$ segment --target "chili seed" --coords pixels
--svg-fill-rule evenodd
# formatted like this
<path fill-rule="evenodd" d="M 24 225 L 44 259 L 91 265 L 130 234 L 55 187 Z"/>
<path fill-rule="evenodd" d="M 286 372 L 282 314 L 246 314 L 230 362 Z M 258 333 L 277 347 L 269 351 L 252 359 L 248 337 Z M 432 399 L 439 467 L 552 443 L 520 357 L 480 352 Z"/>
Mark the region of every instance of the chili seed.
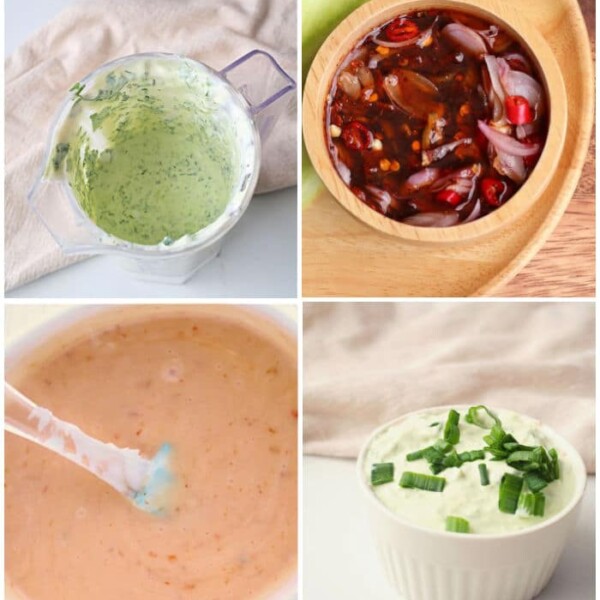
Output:
<path fill-rule="evenodd" d="M 331 125 L 330 126 L 330 134 L 332 138 L 336 138 L 340 136 L 342 132 L 341 128 L 334 124 L 333 124 Z"/>
<path fill-rule="evenodd" d="M 390 168 L 391 164 L 389 160 L 387 159 L 381 159 L 379 163 L 380 169 L 383 171 L 388 171 Z"/>

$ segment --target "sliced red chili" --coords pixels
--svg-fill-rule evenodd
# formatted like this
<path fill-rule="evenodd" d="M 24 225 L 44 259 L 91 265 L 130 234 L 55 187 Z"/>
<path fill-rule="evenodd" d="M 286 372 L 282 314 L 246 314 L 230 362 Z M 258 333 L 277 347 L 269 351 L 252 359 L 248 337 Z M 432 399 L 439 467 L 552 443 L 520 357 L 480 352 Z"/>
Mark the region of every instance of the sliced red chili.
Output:
<path fill-rule="evenodd" d="M 372 138 L 372 134 L 366 126 L 357 121 L 353 121 L 344 127 L 341 135 L 345 144 L 349 149 L 362 151 L 368 149 L 371 143 Z"/>
<path fill-rule="evenodd" d="M 436 194 L 435 199 L 438 201 L 443 202 L 452 206 L 457 206 L 462 199 L 461 195 L 457 192 L 453 190 L 446 189 L 441 191 Z"/>
<path fill-rule="evenodd" d="M 491 206 L 497 207 L 501 205 L 508 188 L 507 184 L 503 181 L 493 178 L 483 178 L 481 182 L 481 191 L 485 201 Z"/>
<path fill-rule="evenodd" d="M 528 156 L 522 158 L 526 167 L 530 169 L 534 167 L 537 163 L 541 154 L 541 151 L 543 147 L 543 137 L 536 133 L 534 133 L 529 136 L 521 140 L 522 143 L 527 144 L 538 144 L 540 149 L 538 153 Z"/>
<path fill-rule="evenodd" d="M 413 21 L 404 17 L 400 17 L 393 20 L 385 29 L 385 33 L 388 40 L 392 42 L 404 42 L 417 36 L 420 32 L 418 25 Z"/>
<path fill-rule="evenodd" d="M 526 98 L 521 96 L 507 96 L 505 103 L 507 117 L 510 122 L 516 125 L 524 125 L 533 122 L 534 118 L 535 118 L 534 111 Z"/>

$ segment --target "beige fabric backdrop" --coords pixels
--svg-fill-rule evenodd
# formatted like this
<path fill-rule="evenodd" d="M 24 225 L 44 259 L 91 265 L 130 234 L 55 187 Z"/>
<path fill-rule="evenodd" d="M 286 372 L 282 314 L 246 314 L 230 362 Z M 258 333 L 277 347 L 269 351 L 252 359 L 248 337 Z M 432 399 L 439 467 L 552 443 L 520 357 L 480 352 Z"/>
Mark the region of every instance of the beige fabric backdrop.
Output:
<path fill-rule="evenodd" d="M 430 406 L 459 404 L 482 404 L 513 409 L 541 419 L 573 443 L 583 456 L 589 473 L 594 471 L 594 448 L 595 396 L 594 303 L 461 303 L 334 303 L 304 304 L 304 433 L 305 453 L 353 458 L 372 430 L 385 422 L 410 411 Z"/>
<path fill-rule="evenodd" d="M 6 59 L 6 89 L 5 272 L 6 288 L 10 289 L 62 267 L 76 259 L 66 259 L 46 231 L 27 206 L 26 196 L 39 172 L 50 124 L 60 102 L 71 85 L 103 63 L 128 54 L 150 51 L 163 51 L 182 54 L 200 60 L 218 70 L 252 49 L 259 48 L 272 53 L 296 80 L 296 2 L 292 0 L 122 0 L 85 0 L 62 12 Z M 292 105 L 266 146 L 258 190 L 262 192 L 296 184 L 296 107 Z"/>

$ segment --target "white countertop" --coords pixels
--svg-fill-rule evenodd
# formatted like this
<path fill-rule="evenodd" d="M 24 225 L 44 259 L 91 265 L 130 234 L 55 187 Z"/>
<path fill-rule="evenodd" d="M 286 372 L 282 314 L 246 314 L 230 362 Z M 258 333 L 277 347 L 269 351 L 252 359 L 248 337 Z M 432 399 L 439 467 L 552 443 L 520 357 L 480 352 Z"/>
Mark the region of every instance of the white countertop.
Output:
<path fill-rule="evenodd" d="M 400 600 L 388 584 L 376 554 L 366 518 L 366 512 L 356 478 L 355 461 L 305 456 L 303 470 L 304 477 L 303 518 L 304 541 L 303 562 L 303 600 L 343 599 L 348 600 Z M 582 512 L 555 573 L 549 584 L 536 600 L 592 600 L 595 596 L 595 477 L 589 477 L 583 500 Z"/>
<path fill-rule="evenodd" d="M 184 285 L 175 286 L 135 281 L 115 264 L 115 258 L 107 256 L 96 257 L 58 271 L 7 293 L 7 298 L 89 298 L 135 297 L 154 298 L 295 298 L 297 293 L 297 187 L 254 197 L 246 213 L 226 238 L 221 254 Z M 33 33 L 75 0 L 5 0 L 5 53 L 10 54 Z"/>
<path fill-rule="evenodd" d="M 220 255 L 199 271 L 184 285 L 176 285 L 149 283 L 132 279 L 127 272 L 121 269 L 113 256 L 99 256 L 68 267 L 6 293 L 6 298 L 89 298 L 135 297 L 143 298 L 295 298 L 297 286 L 296 266 L 297 214 L 296 187 L 254 197 L 242 218 L 226 238 Z"/>

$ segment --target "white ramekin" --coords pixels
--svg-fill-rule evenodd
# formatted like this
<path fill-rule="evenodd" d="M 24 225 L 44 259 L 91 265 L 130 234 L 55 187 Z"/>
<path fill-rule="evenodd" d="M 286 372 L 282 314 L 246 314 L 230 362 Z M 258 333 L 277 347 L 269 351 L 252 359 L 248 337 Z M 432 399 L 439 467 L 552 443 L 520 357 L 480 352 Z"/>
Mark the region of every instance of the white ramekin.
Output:
<path fill-rule="evenodd" d="M 6 347 L 5 358 L 6 369 L 16 364 L 31 351 L 51 338 L 59 334 L 77 323 L 90 318 L 102 311 L 109 311 L 121 305 L 91 305 L 73 307 L 51 316 L 38 325 L 11 340 Z M 267 305 L 238 305 L 241 309 L 255 313 L 257 319 L 268 320 L 275 323 L 285 331 L 297 338 L 297 320 L 290 315 L 283 307 Z M 297 570 L 294 570 L 282 584 L 265 598 L 265 600 L 297 600 Z M 5 600 L 30 600 L 11 585 L 8 576 L 5 576 Z M 176 307 L 183 305 L 170 305 Z"/>
<path fill-rule="evenodd" d="M 551 577 L 563 552 L 569 533 L 573 530 L 580 508 L 586 481 L 586 470 L 580 455 L 570 444 L 548 427 L 544 426 L 551 437 L 562 441 L 561 450 L 573 466 L 575 477 L 575 487 L 571 501 L 561 512 L 546 521 L 525 530 L 495 535 L 468 535 L 427 529 L 414 524 L 392 512 L 375 495 L 366 478 L 364 460 L 370 444 L 382 431 L 412 415 L 437 409 L 429 408 L 406 415 L 387 423 L 373 432 L 360 452 L 357 465 L 360 485 L 365 497 L 369 518 L 377 549 L 388 579 L 404 600 L 530 600 L 539 594 Z M 450 407 L 436 407 L 443 410 Z"/>

